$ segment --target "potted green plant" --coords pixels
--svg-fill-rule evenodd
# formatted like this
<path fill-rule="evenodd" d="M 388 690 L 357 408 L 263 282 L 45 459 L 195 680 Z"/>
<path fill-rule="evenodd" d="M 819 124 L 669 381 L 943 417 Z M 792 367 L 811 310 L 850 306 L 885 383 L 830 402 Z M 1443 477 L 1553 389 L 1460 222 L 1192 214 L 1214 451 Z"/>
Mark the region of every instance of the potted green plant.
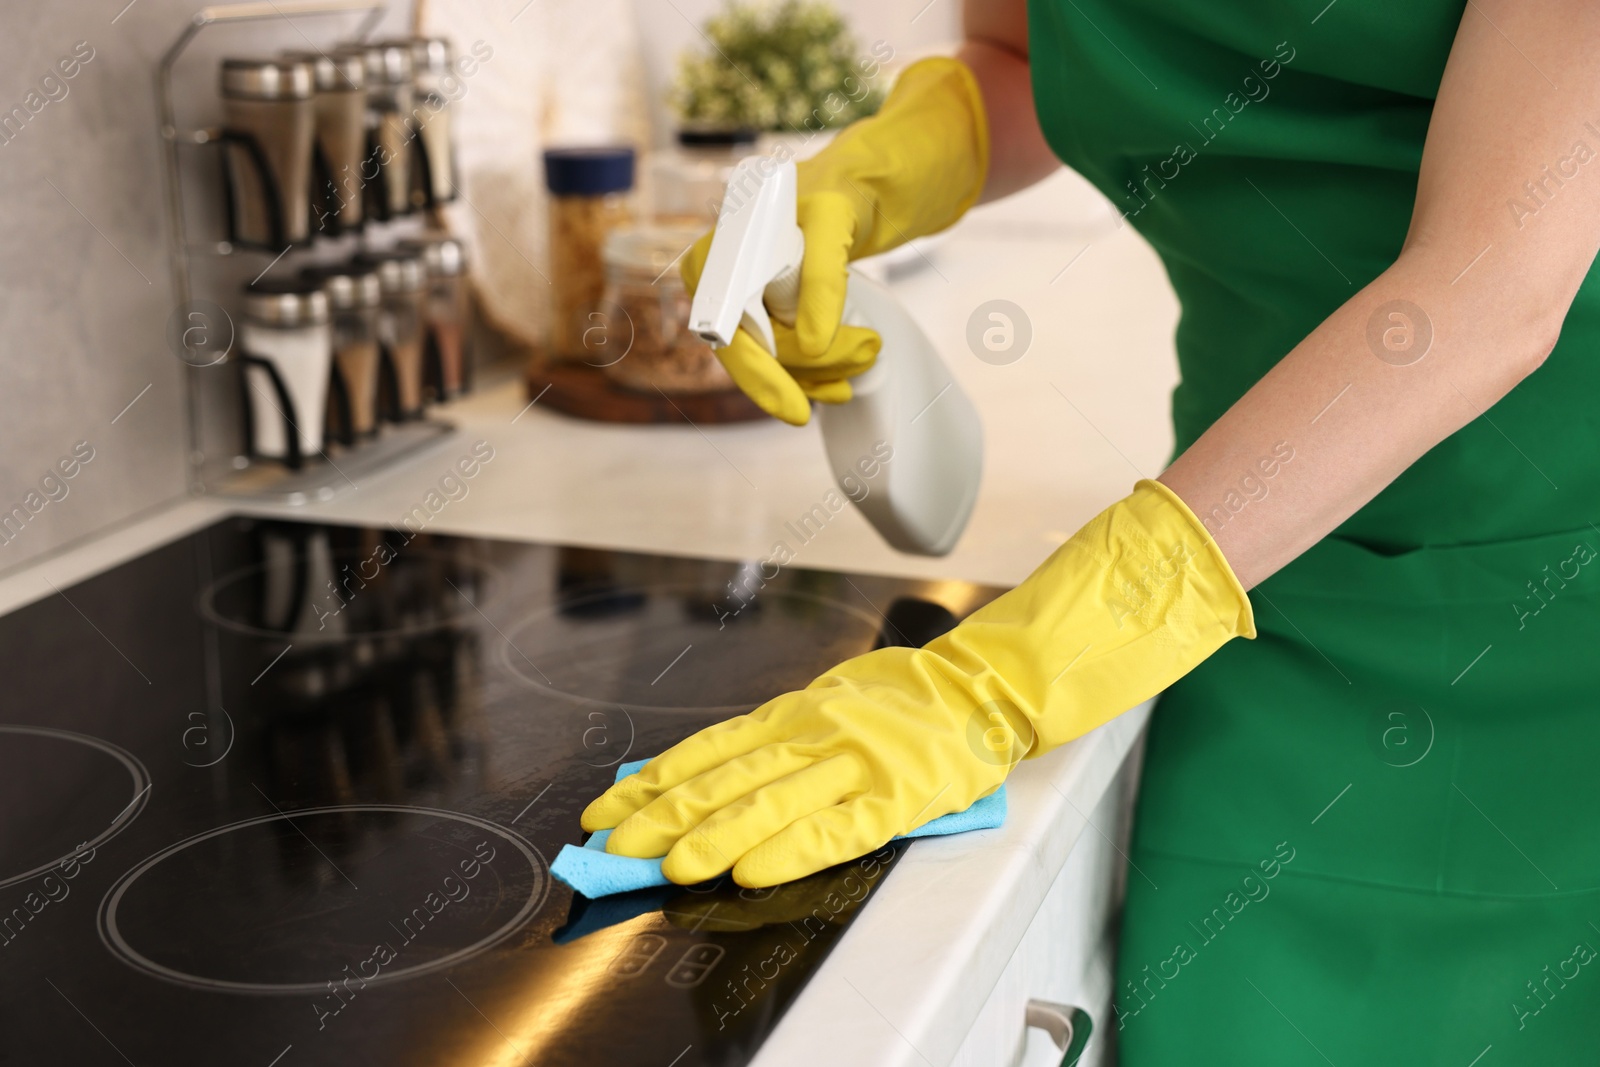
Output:
<path fill-rule="evenodd" d="M 862 51 L 844 19 L 831 4 L 817 0 L 781 0 L 775 4 L 732 1 L 702 27 L 708 47 L 681 55 L 672 103 L 685 126 L 751 128 L 771 133 L 811 138 L 873 113 L 882 101 L 881 68 L 893 52 L 881 42 L 870 51 Z"/>

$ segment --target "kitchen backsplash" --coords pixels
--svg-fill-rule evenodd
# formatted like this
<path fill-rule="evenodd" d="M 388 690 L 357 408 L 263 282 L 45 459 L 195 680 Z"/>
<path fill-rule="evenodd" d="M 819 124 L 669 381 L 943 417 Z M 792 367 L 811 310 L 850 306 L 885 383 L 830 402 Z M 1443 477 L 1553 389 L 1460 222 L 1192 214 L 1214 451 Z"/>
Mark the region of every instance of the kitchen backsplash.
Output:
<path fill-rule="evenodd" d="M 0 324 L 0 572 L 177 498 L 186 491 L 186 435 L 181 369 L 165 338 L 172 301 L 162 206 L 155 73 L 160 57 L 201 4 L 196 0 L 72 1 L 12 0 L 0 20 Z M 319 42 L 355 25 L 353 16 L 209 30 L 179 68 L 179 100 L 194 122 L 215 122 L 216 58 L 225 51 L 256 53 Z M 410 12 L 403 2 L 379 32 L 404 33 Z M 215 220 L 201 220 L 201 235 L 216 236 Z"/>
<path fill-rule="evenodd" d="M 182 368 L 166 338 L 173 304 L 166 244 L 155 84 L 156 65 L 202 0 L 11 0 L 0 17 L 0 381 L 0 573 L 157 507 L 185 494 L 187 436 Z M 472 90 L 460 131 L 468 184 L 478 182 L 471 206 L 450 213 L 508 292 L 532 291 L 534 283 L 516 273 L 542 253 L 538 147 L 547 141 L 646 138 L 640 96 L 655 102 L 658 128 L 670 121 L 659 106 L 679 49 L 703 43 L 693 25 L 716 9 L 719 0 L 424 0 L 423 27 L 469 42 L 482 38 L 494 51 L 493 67 Z M 326 44 L 355 28 L 356 16 L 301 17 L 206 30 L 185 54 L 176 76 L 180 126 L 218 123 L 216 63 L 223 54 L 256 54 Z M 904 55 L 955 35 L 955 7 L 910 0 L 876 3 L 844 3 L 864 40 L 885 39 Z M 267 264 L 249 255 L 212 263 L 217 292 L 228 292 Z M 219 205 L 200 202 L 187 216 L 194 241 L 220 237 Z M 377 35 L 404 35 L 413 23 L 410 0 L 396 0 Z M 187 167 L 216 169 L 208 150 L 184 149 Z"/>

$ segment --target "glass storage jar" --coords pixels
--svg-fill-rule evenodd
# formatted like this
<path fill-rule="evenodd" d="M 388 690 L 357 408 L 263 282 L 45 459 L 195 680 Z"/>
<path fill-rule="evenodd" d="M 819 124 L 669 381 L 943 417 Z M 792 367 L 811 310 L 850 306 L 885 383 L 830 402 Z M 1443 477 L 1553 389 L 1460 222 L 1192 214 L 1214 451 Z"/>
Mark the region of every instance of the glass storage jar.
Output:
<path fill-rule="evenodd" d="M 418 207 L 432 207 L 457 199 L 457 177 L 453 147 L 451 102 L 466 90 L 456 72 L 453 48 L 446 38 L 411 39 L 416 108 L 413 113 L 417 136 L 415 143 L 417 161 L 413 171 L 412 203 Z"/>
<path fill-rule="evenodd" d="M 412 54 L 408 42 L 358 43 L 340 47 L 339 54 L 354 53 L 361 57 L 366 72 L 368 141 L 361 172 L 367 211 L 371 217 L 384 220 L 411 213 L 411 197 L 413 83 Z"/>
<path fill-rule="evenodd" d="M 294 469 L 323 450 L 325 414 L 332 357 L 332 341 L 327 300 L 318 284 L 299 278 L 258 280 L 244 287 L 244 315 L 239 332 L 239 357 L 246 395 L 245 414 L 248 451 L 255 457 L 281 460 Z"/>
<path fill-rule="evenodd" d="M 280 252 L 285 246 L 306 243 L 310 237 L 309 195 L 315 131 L 313 71 L 308 64 L 292 59 L 227 58 L 222 62 L 221 79 L 225 124 L 221 137 L 224 153 L 230 239 L 237 244 Z"/>
<path fill-rule="evenodd" d="M 346 52 L 331 55 L 320 52 L 285 52 L 285 58 L 303 62 L 312 67 L 314 88 L 315 142 L 312 171 L 312 231 L 334 237 L 360 228 L 363 217 L 361 166 L 367 155 L 367 106 L 365 64 L 362 55 Z"/>
<path fill-rule="evenodd" d="M 425 399 L 423 381 L 424 311 L 426 296 L 426 270 L 421 258 L 404 249 L 385 252 L 367 253 L 355 258 L 354 263 L 375 269 L 380 285 L 380 304 L 378 318 L 378 335 L 382 357 L 380 368 L 380 412 L 386 419 L 397 422 L 421 418 Z"/>
<path fill-rule="evenodd" d="M 304 277 L 320 285 L 327 298 L 331 315 L 333 358 L 332 394 L 328 406 L 329 435 L 348 447 L 378 434 L 379 347 L 378 324 L 381 290 L 375 265 L 350 263 L 306 268 Z"/>
<path fill-rule="evenodd" d="M 687 329 L 691 301 L 679 276 L 677 260 L 703 232 L 701 226 L 652 224 L 620 229 L 609 235 L 604 248 L 607 284 L 603 305 L 605 318 L 603 336 L 590 327 L 591 361 L 603 365 L 604 373 L 619 385 L 644 392 L 681 393 L 715 392 L 732 388 L 733 384 L 711 347 Z"/>
<path fill-rule="evenodd" d="M 657 221 L 671 224 L 698 225 L 704 230 L 714 225 L 732 169 L 742 159 L 756 151 L 757 130 L 744 128 L 730 129 L 690 127 L 678 131 L 675 146 L 655 154 L 649 164 L 652 213 Z"/>
<path fill-rule="evenodd" d="M 584 345 L 585 332 L 593 325 L 606 286 L 602 250 L 607 233 L 633 220 L 632 192 L 635 175 L 635 152 L 630 146 L 603 148 L 560 148 L 544 152 L 545 177 L 549 195 L 549 268 L 551 299 L 547 341 L 550 355 L 557 360 L 589 361 Z"/>
<path fill-rule="evenodd" d="M 427 276 L 427 297 L 424 307 L 424 326 L 427 333 L 424 354 L 424 384 L 434 400 L 446 400 L 465 392 L 469 384 L 471 367 L 469 345 L 472 324 L 464 247 L 456 238 L 444 233 L 428 233 L 402 243 L 400 248 L 422 258 Z"/>

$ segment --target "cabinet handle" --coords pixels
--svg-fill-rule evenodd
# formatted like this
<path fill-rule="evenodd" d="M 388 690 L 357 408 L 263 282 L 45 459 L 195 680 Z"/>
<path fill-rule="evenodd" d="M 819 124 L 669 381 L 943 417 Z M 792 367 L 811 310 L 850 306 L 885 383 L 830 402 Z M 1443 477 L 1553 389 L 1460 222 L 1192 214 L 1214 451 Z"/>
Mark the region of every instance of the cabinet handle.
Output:
<path fill-rule="evenodd" d="M 1027 1002 L 1025 1020 L 1027 1026 L 1044 1030 L 1063 1054 L 1059 1067 L 1076 1067 L 1093 1030 L 1092 1018 L 1082 1009 L 1057 1003 L 1034 999 Z"/>

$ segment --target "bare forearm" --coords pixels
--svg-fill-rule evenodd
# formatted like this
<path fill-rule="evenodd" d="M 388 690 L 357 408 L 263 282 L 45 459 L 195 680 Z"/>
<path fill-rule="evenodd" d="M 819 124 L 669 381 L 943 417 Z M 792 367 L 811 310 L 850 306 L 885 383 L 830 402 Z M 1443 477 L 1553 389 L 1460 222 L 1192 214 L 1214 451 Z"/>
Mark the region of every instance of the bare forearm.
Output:
<path fill-rule="evenodd" d="M 1539 179 L 1553 161 L 1572 160 L 1576 142 L 1597 142 L 1584 123 L 1600 118 L 1600 78 L 1586 52 L 1600 21 L 1585 0 L 1519 6 L 1509 0 L 1476 0 L 1463 18 L 1430 125 L 1411 230 L 1399 259 L 1308 336 L 1179 458 L 1161 478 L 1200 516 L 1247 589 L 1266 578 L 1334 529 L 1429 449 L 1488 409 L 1542 362 L 1557 338 L 1562 320 L 1600 245 L 1600 176 L 1578 171 L 1532 219 L 1521 218 L 1506 205 L 1525 196 L 1524 182 Z M 1565 92 L 1555 92 L 1530 69 L 1524 51 Z M 1269 495 L 1242 507 L 1271 468 Z M 1523 52 L 1508 47 L 1502 32 L 1521 41 Z"/>
<path fill-rule="evenodd" d="M 974 0 L 966 5 L 964 16 L 965 40 L 957 56 L 972 69 L 983 97 L 989 128 L 990 156 L 988 175 L 980 202 L 999 199 L 1039 181 L 1062 166 L 1044 139 L 1034 105 L 1028 58 L 1026 8 L 1019 0 Z"/>
<path fill-rule="evenodd" d="M 1243 397 L 1160 477 L 1202 520 L 1245 587 L 1253 587 L 1323 538 L 1435 445 L 1492 406 L 1537 366 L 1554 341 L 1554 327 L 1501 315 L 1494 302 L 1465 300 L 1450 288 L 1451 277 L 1462 268 L 1421 254 L 1403 257 L 1325 321 Z M 1369 345 L 1369 322 L 1391 338 L 1381 355 Z"/>

